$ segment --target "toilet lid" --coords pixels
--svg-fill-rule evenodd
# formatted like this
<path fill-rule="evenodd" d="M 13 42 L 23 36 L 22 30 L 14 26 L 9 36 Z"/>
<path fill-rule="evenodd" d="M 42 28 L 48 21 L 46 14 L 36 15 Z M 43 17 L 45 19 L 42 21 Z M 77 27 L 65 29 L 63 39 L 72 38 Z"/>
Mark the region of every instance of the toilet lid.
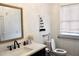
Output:
<path fill-rule="evenodd" d="M 67 51 L 66 50 L 57 48 L 58 49 L 53 50 L 53 52 L 58 53 L 67 53 Z"/>

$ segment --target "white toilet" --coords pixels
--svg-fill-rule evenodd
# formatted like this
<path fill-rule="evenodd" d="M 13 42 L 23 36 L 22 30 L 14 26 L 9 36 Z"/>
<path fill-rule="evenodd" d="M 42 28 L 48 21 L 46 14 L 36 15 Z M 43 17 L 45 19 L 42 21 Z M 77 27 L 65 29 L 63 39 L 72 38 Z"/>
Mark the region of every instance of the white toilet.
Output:
<path fill-rule="evenodd" d="M 63 49 L 57 48 L 55 48 L 55 44 L 54 39 L 51 39 L 51 45 L 53 54 L 57 56 L 66 56 L 67 55 L 67 51 Z"/>

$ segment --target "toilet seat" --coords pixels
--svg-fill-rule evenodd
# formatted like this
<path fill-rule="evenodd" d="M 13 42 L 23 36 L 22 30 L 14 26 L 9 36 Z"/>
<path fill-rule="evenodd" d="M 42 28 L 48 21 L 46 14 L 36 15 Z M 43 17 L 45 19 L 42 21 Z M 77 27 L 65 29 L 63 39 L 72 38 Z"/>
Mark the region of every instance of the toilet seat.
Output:
<path fill-rule="evenodd" d="M 63 54 L 68 52 L 66 50 L 57 48 L 58 49 L 53 50 L 53 52 L 58 53 L 62 53 Z"/>
<path fill-rule="evenodd" d="M 58 49 L 54 49 L 53 52 L 56 56 L 66 56 L 67 52 L 66 50 L 57 48 Z"/>

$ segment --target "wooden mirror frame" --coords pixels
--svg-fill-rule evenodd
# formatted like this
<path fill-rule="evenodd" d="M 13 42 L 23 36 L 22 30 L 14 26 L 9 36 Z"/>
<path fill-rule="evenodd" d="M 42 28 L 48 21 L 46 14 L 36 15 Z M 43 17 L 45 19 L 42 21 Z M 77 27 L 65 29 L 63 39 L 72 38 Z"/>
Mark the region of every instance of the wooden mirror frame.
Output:
<path fill-rule="evenodd" d="M 8 40 L 0 41 L 0 42 L 11 41 L 18 39 L 22 39 L 23 37 L 23 11 L 21 7 L 12 6 L 7 4 L 0 3 L 0 6 L 9 7 L 10 8 L 19 9 L 21 13 L 21 21 L 20 19 L 21 23 L 21 37 L 17 38 L 18 37 L 14 38 Z"/>

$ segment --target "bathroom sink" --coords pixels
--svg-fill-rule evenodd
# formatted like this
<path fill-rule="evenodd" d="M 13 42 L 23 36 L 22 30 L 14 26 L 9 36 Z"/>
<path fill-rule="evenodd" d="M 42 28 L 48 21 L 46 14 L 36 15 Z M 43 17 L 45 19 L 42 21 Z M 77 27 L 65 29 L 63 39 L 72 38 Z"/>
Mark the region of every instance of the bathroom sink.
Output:
<path fill-rule="evenodd" d="M 23 48 L 18 48 L 11 50 L 13 51 L 8 50 L 8 52 L 6 49 L 4 53 L 2 53 L 0 52 L 1 53 L 0 56 L 2 55 L 3 56 L 22 56 L 23 54 L 27 54 L 29 52 L 33 50 L 33 49 L 26 47 L 21 47 Z"/>

